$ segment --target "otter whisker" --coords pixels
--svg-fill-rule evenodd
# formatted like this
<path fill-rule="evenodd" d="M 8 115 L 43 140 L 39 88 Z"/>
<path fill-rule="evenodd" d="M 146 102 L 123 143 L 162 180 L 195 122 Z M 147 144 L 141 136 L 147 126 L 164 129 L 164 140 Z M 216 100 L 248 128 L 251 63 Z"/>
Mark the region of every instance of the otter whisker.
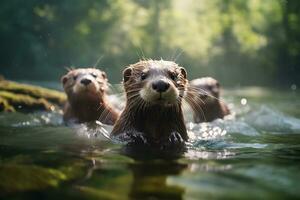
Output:
<path fill-rule="evenodd" d="M 202 100 L 201 97 L 200 97 L 197 95 L 189 96 L 191 95 L 187 95 L 183 98 L 188 100 L 195 104 L 200 106 L 201 104 L 200 105 L 201 102 L 204 106 L 206 104 L 205 101 Z M 199 102 L 200 100 L 200 103 Z"/>
<path fill-rule="evenodd" d="M 224 100 L 220 98 L 218 98 L 206 92 L 205 95 L 213 99 L 215 99 L 215 100 L 223 103 L 226 104 Z M 197 97 L 201 99 L 202 98 L 197 96 L 200 95 L 199 94 L 199 91 L 198 92 L 196 91 L 191 91 L 194 92 L 193 94 L 198 94 L 198 95 L 196 95 Z M 204 92 L 206 91 L 201 91 Z M 201 90 L 203 90 L 202 88 Z"/>
<path fill-rule="evenodd" d="M 173 50 L 172 56 L 171 54 L 170 60 L 174 61 L 176 56 L 176 54 L 179 49 L 180 48 L 176 48 L 174 52 Z"/>
<path fill-rule="evenodd" d="M 140 95 L 138 95 L 131 97 L 127 98 L 127 102 L 133 102 L 137 100 L 138 98 L 139 100 L 138 96 Z"/>
<path fill-rule="evenodd" d="M 141 112 L 142 110 L 143 101 L 140 99 L 139 98 L 139 103 L 137 105 L 137 112 Z"/>
<path fill-rule="evenodd" d="M 109 111 L 104 109 L 101 113 L 101 114 L 98 119 L 100 121 L 106 121 L 109 113 Z"/>
<path fill-rule="evenodd" d="M 184 98 L 188 98 L 196 102 L 196 104 L 200 104 L 195 100 L 197 100 L 204 104 L 205 106 L 205 102 L 199 95 L 199 93 L 194 92 L 196 93 L 191 93 L 191 91 L 188 91 Z"/>
<path fill-rule="evenodd" d="M 98 119 L 100 121 L 106 122 L 108 119 L 109 114 L 110 114 L 109 110 L 105 109 L 103 109 L 100 115 Z M 101 107 L 104 108 L 104 107 L 105 106 L 101 105 L 98 110 L 100 110 Z"/>
<path fill-rule="evenodd" d="M 123 88 L 123 83 L 115 83 L 114 85 L 118 87 Z"/>
<path fill-rule="evenodd" d="M 187 97 L 187 98 L 184 99 L 184 103 L 185 101 L 189 107 L 195 112 L 196 112 L 200 111 L 202 116 L 205 122 L 206 120 L 206 118 L 203 110 L 201 106 L 196 102 L 194 100 Z"/>
<path fill-rule="evenodd" d="M 143 112 L 146 110 L 147 106 L 146 107 L 147 103 L 146 101 L 142 101 L 141 110 Z"/>
<path fill-rule="evenodd" d="M 116 91 L 111 91 L 113 92 L 109 95 L 113 95 L 122 96 L 125 94 L 125 91 L 118 91 L 120 92 Z"/>
<path fill-rule="evenodd" d="M 63 67 L 69 72 L 73 70 L 73 68 L 71 67 Z"/>
<path fill-rule="evenodd" d="M 136 112 L 140 112 L 142 109 L 141 108 L 143 104 L 143 100 L 139 98 L 137 102 L 136 103 Z"/>
<path fill-rule="evenodd" d="M 196 93 L 200 94 L 199 93 L 203 95 L 207 95 L 208 96 L 216 99 L 219 100 L 219 99 L 214 96 L 204 89 L 193 86 L 189 86 L 188 89 L 188 91 L 195 93 Z"/>
<path fill-rule="evenodd" d="M 146 60 L 146 58 L 144 54 L 143 50 L 140 46 L 139 49 L 141 51 L 142 57 L 139 57 L 140 61 L 141 60 Z M 141 59 L 141 58 L 142 58 L 143 59 Z"/>
<path fill-rule="evenodd" d="M 100 61 L 100 60 L 105 56 L 101 55 L 100 56 L 97 60 L 95 64 L 94 63 L 93 68 L 96 68 Z"/>
<path fill-rule="evenodd" d="M 133 92 L 140 91 L 140 88 L 136 88 L 128 90 L 127 89 L 127 93 Z"/>
<path fill-rule="evenodd" d="M 173 61 L 174 62 L 176 62 L 179 57 L 181 56 L 184 51 L 182 49 L 181 52 L 180 51 L 178 55 L 177 55 Z"/>
<path fill-rule="evenodd" d="M 132 83 L 125 86 L 128 88 L 130 88 L 135 87 L 141 84 L 139 83 Z"/>
<path fill-rule="evenodd" d="M 181 103 L 181 107 L 185 110 L 190 109 L 190 107 L 186 101 L 184 100 L 182 100 Z"/>
<path fill-rule="evenodd" d="M 194 92 L 199 94 L 200 91 L 200 95 L 201 94 L 205 93 L 204 94 L 212 98 L 222 102 L 225 103 L 223 100 L 212 95 L 207 91 L 204 89 L 189 85 L 188 87 L 190 88 L 187 88 L 193 90 L 190 92 Z M 202 91 L 203 93 L 201 93 Z"/>
<path fill-rule="evenodd" d="M 132 104 L 134 107 L 136 103 L 137 104 L 141 99 L 136 96 L 132 98 L 127 100 L 127 103 L 130 108 Z"/>
<path fill-rule="evenodd" d="M 129 98 L 133 96 L 138 96 L 139 94 L 139 92 L 137 91 L 134 91 L 130 92 L 126 94 L 127 98 Z"/>

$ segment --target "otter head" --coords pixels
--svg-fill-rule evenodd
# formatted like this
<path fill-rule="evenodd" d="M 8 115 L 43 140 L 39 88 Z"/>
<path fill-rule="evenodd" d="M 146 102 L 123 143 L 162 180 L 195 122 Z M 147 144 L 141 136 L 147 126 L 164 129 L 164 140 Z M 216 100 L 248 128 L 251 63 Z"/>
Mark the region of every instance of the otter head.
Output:
<path fill-rule="evenodd" d="M 190 86 L 195 89 L 192 91 L 197 91 L 200 98 L 205 103 L 218 101 L 218 99 L 220 95 L 220 85 L 218 81 L 210 77 L 204 77 L 202 78 L 196 79 L 190 82 Z"/>
<path fill-rule="evenodd" d="M 138 98 L 148 105 L 161 105 L 166 106 L 171 105 L 175 105 L 180 102 L 185 93 L 187 80 L 186 78 L 187 74 L 184 68 L 179 66 L 173 62 L 160 60 L 160 61 L 149 60 L 147 61 L 141 61 L 137 63 L 126 68 L 123 72 L 123 80 L 125 89 L 127 96 L 128 101 Z"/>
<path fill-rule="evenodd" d="M 60 79 L 63 85 L 64 90 L 68 96 L 69 100 L 75 99 L 81 99 L 81 98 L 85 99 L 89 97 L 95 97 L 99 98 L 100 97 L 106 92 L 108 88 L 107 84 L 108 84 L 107 78 L 105 72 L 103 72 L 97 69 L 91 68 L 78 68 L 80 69 L 75 69 L 70 71 Z"/>

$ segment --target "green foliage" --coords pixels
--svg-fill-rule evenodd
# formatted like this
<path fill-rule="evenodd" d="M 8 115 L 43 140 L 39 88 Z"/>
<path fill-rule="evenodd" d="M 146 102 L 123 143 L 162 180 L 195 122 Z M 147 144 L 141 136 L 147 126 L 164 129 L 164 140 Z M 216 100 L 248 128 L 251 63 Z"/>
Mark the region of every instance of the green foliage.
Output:
<path fill-rule="evenodd" d="M 75 66 L 92 66 L 101 57 L 99 67 L 106 70 L 112 82 L 119 82 L 121 78 L 121 70 L 127 65 L 145 57 L 157 59 L 175 60 L 188 69 L 191 78 L 202 76 L 211 75 L 228 85 L 251 84 L 298 84 L 300 45 L 300 16 L 299 12 L 300 2 L 296 0 L 268 0 L 264 1 L 256 0 L 166 0 L 162 1 L 158 0 L 95 0 L 85 1 L 75 0 L 71 2 L 66 0 L 29 0 L 25 2 L 20 0 L 0 1 L 0 40 L 2 47 L 0 51 L 0 72 L 7 77 L 16 79 L 57 80 L 65 72 L 64 67 Z"/>

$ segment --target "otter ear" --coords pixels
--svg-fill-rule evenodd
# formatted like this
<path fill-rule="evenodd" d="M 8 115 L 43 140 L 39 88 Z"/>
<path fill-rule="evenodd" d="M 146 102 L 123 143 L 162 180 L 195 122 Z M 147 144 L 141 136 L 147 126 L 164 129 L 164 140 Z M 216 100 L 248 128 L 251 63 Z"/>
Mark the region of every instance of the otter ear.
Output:
<path fill-rule="evenodd" d="M 180 67 L 181 74 L 183 75 L 186 80 L 187 77 L 187 73 L 185 69 L 186 68 Z"/>
<path fill-rule="evenodd" d="M 128 67 L 124 69 L 123 74 L 123 81 L 124 83 L 128 81 L 131 76 L 132 70 L 132 68 L 130 67 Z"/>
<path fill-rule="evenodd" d="M 102 77 L 106 79 L 107 79 L 107 76 L 105 72 L 102 72 Z"/>
<path fill-rule="evenodd" d="M 64 86 L 65 84 L 66 83 L 68 79 L 67 75 L 65 75 L 61 77 L 61 82 Z"/>

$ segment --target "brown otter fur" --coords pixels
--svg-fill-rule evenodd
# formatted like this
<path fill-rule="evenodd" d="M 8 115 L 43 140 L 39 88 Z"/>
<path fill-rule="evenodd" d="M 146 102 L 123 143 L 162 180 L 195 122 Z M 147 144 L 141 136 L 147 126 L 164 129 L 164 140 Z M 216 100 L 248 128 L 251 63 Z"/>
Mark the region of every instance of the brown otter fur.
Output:
<path fill-rule="evenodd" d="M 118 120 L 117 120 L 111 133 L 112 136 L 121 136 L 128 137 L 140 135 L 149 142 L 153 142 L 159 144 L 163 141 L 170 141 L 174 140 L 179 141 L 187 140 L 188 138 L 181 107 L 182 99 L 185 93 L 187 82 L 185 69 L 173 62 L 160 60 L 161 61 L 151 60 L 141 61 L 126 68 L 123 72 L 123 84 L 125 89 L 127 101 L 125 107 Z"/>
<path fill-rule="evenodd" d="M 193 110 L 193 117 L 195 123 L 205 122 L 209 122 L 214 120 L 218 118 L 224 118 L 224 116 L 230 114 L 230 112 L 226 104 L 219 100 L 220 94 L 220 85 L 217 80 L 210 77 L 205 77 L 201 78 L 195 79 L 189 82 L 189 83 L 186 101 L 189 103 Z"/>
<path fill-rule="evenodd" d="M 77 123 L 88 122 L 98 120 L 103 123 L 113 125 L 119 114 L 112 108 L 108 102 L 107 98 L 108 82 L 105 72 L 99 70 L 94 68 L 78 68 L 70 71 L 60 79 L 68 98 L 67 102 L 64 109 L 64 114 L 63 118 L 65 122 L 73 122 Z"/>

